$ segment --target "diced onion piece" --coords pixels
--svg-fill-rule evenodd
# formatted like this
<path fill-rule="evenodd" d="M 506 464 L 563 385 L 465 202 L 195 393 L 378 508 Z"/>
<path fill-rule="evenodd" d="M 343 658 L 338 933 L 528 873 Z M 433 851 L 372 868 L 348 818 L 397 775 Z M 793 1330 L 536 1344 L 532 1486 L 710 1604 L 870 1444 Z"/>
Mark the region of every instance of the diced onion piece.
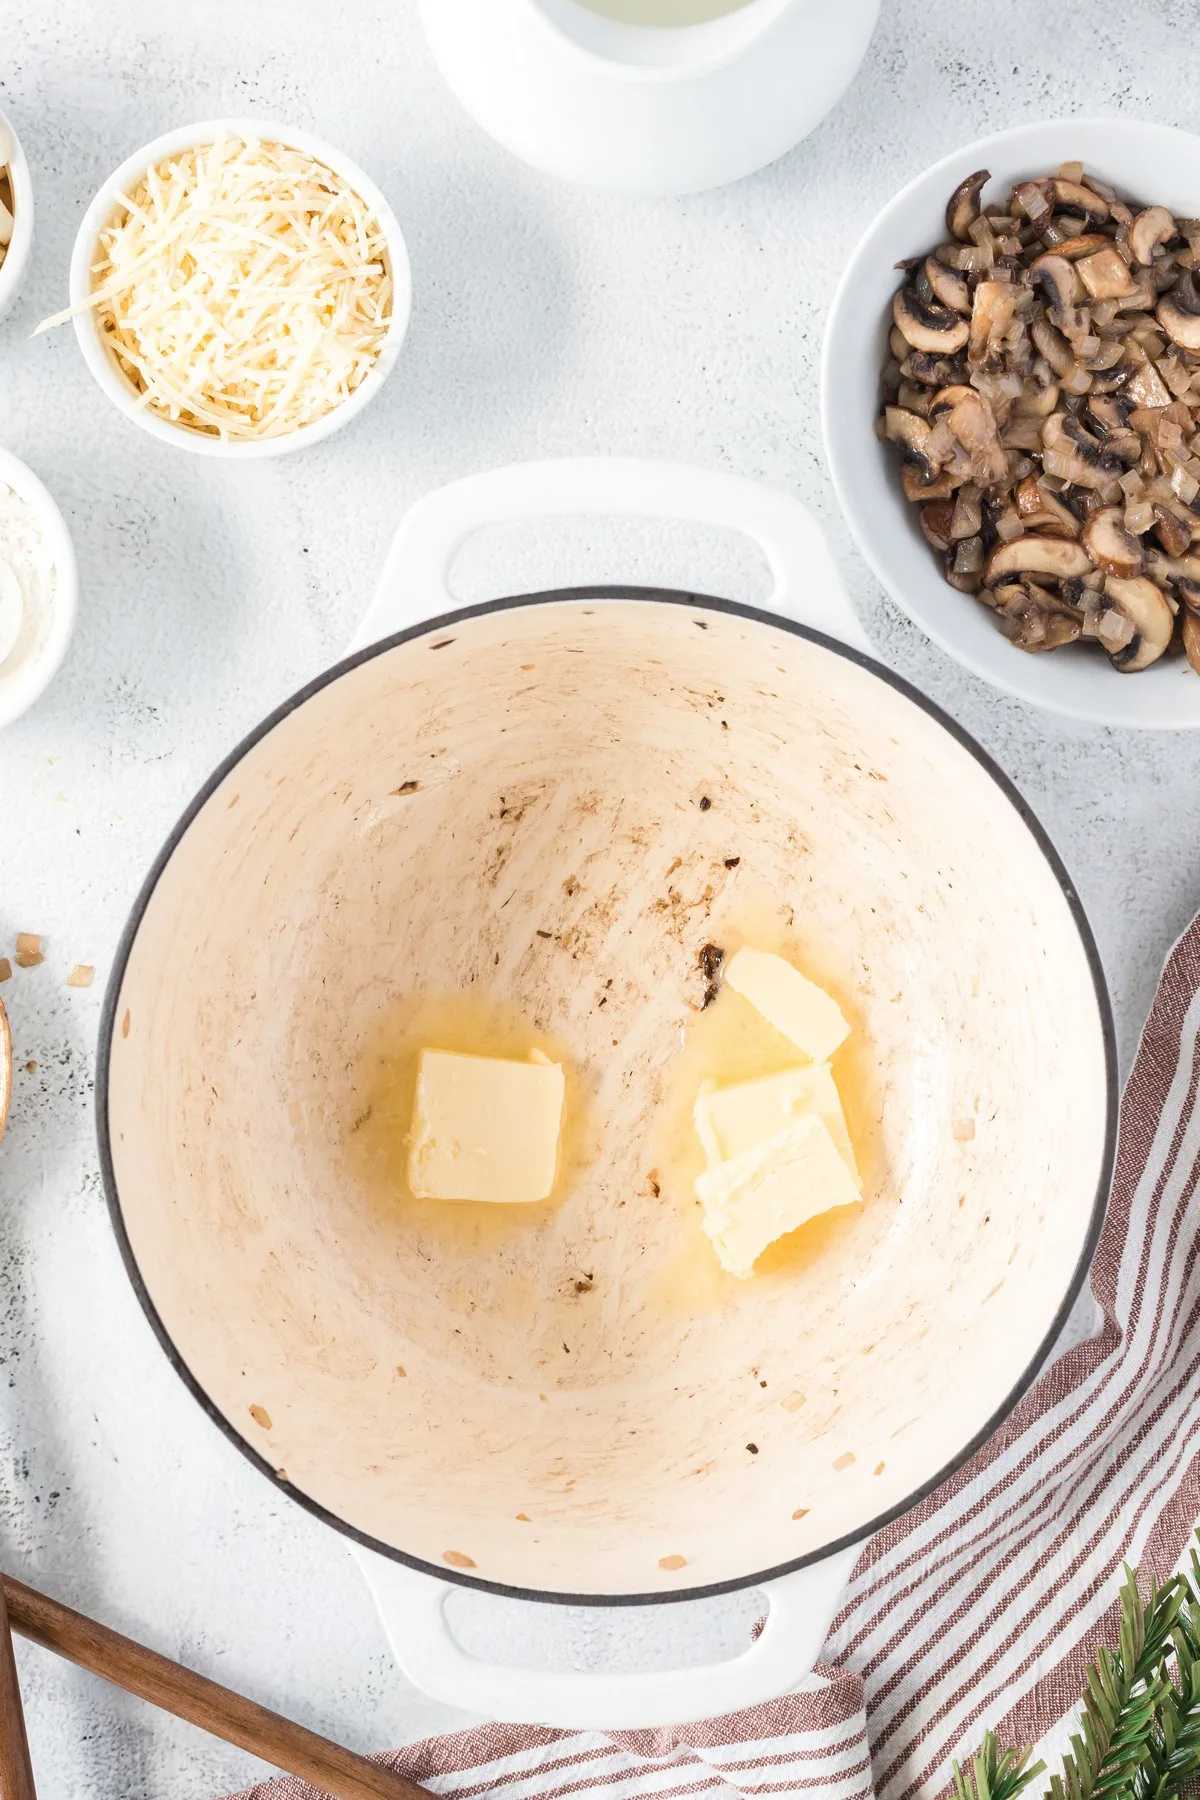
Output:
<path fill-rule="evenodd" d="M 1098 347 L 1087 359 L 1090 368 L 1094 371 L 1104 371 L 1114 367 L 1122 360 L 1123 347 L 1119 340 L 1100 338 L 1096 340 Z"/>
<path fill-rule="evenodd" d="M 1182 398 L 1188 394 L 1192 383 L 1192 371 L 1186 368 L 1176 355 L 1168 355 L 1160 359 L 1156 365 L 1159 373 L 1175 398 Z"/>
<path fill-rule="evenodd" d="M 1074 459 L 1064 453 L 1051 449 L 1046 449 L 1043 454 L 1043 468 L 1046 474 L 1059 478 L 1065 483 L 1070 480 L 1074 469 Z"/>
<path fill-rule="evenodd" d="M 1131 641 L 1135 633 L 1134 623 L 1114 608 L 1110 608 L 1100 613 L 1097 634 L 1103 644 L 1111 651 L 1123 648 Z"/>
<path fill-rule="evenodd" d="M 928 454 L 938 462 L 944 464 L 953 456 L 958 447 L 958 440 L 943 418 L 932 424 L 928 445 Z"/>
<path fill-rule="evenodd" d="M 1036 416 L 1017 416 L 1006 425 L 1002 433 L 1002 442 L 1005 448 L 1029 451 L 1040 451 L 1042 442 L 1042 420 Z M 1013 471 L 1019 480 L 1032 471 L 1032 466 L 1024 458 L 1025 466 Z"/>
<path fill-rule="evenodd" d="M 1191 505 L 1200 491 L 1200 482 L 1183 465 L 1176 467 L 1171 478 L 1171 487 L 1176 496 L 1187 505 Z"/>
<path fill-rule="evenodd" d="M 1135 341 L 1140 345 L 1148 360 L 1155 361 L 1163 355 L 1166 349 L 1166 340 L 1162 335 L 1151 327 L 1135 326 L 1130 335 L 1131 340 Z"/>
<path fill-rule="evenodd" d="M 1124 524 L 1127 531 L 1136 537 L 1144 534 L 1154 523 L 1155 517 L 1153 503 L 1142 500 L 1135 500 L 1127 504 L 1124 513 Z"/>
<path fill-rule="evenodd" d="M 962 272 L 981 274 L 987 273 L 992 268 L 994 259 L 991 250 L 973 244 L 960 246 L 957 255 L 956 265 Z"/>
<path fill-rule="evenodd" d="M 966 482 L 956 494 L 949 532 L 952 541 L 959 541 L 973 537 L 980 531 L 982 523 L 982 512 L 979 486 L 972 482 Z"/>

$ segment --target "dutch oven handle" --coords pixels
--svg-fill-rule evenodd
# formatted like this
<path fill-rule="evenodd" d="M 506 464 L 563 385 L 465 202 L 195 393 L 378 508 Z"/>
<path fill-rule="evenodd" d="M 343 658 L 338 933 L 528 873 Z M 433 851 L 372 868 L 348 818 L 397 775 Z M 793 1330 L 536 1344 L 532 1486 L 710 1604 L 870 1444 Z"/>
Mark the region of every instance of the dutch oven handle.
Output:
<path fill-rule="evenodd" d="M 813 1669 L 861 1548 L 857 1545 L 831 1554 L 804 1568 L 761 1585 L 768 1609 L 764 1626 L 754 1642 L 736 1658 L 701 1667 L 636 1673 L 533 1669 L 487 1662 L 462 1650 L 444 1613 L 453 1585 L 355 1545 L 353 1551 L 375 1599 L 392 1650 L 405 1675 L 431 1699 L 493 1719 L 569 1729 L 626 1730 L 684 1724 L 720 1716 L 772 1700 L 795 1688 Z"/>
<path fill-rule="evenodd" d="M 570 458 L 509 466 L 463 478 L 419 500 L 401 520 L 375 595 L 350 649 L 356 650 L 455 608 L 448 580 L 458 550 L 475 531 L 490 524 L 558 515 L 633 516 L 695 521 L 737 530 L 754 540 L 768 561 L 774 586 L 764 608 L 864 650 L 870 648 L 819 526 L 802 502 L 785 493 L 728 473 L 649 459 Z M 532 1670 L 484 1662 L 461 1649 L 443 1612 L 453 1584 L 361 1548 L 354 1550 L 376 1600 L 391 1647 L 406 1676 L 432 1698 L 497 1719 L 573 1728 L 628 1729 L 687 1723 L 767 1701 L 795 1687 L 813 1668 L 858 1552 L 851 1546 L 761 1587 L 769 1605 L 765 1626 L 755 1642 L 738 1657 L 709 1667 L 635 1674 Z"/>
<path fill-rule="evenodd" d="M 448 585 L 451 567 L 462 544 L 477 530 L 493 524 L 555 516 L 638 516 L 700 522 L 740 531 L 756 542 L 768 562 L 774 585 L 764 608 L 830 635 L 855 649 L 870 649 L 821 528 L 802 502 L 785 492 L 726 472 L 651 459 L 582 457 L 516 464 L 466 477 L 429 494 L 411 507 L 396 532 L 374 597 L 350 648 L 355 651 L 399 630 L 434 618 L 457 606 Z"/>

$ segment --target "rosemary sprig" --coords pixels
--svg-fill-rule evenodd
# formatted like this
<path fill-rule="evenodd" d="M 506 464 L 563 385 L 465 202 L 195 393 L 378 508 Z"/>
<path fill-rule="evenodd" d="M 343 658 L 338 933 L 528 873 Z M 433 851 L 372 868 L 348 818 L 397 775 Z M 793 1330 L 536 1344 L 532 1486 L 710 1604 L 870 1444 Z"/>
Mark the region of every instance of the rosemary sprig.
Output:
<path fill-rule="evenodd" d="M 968 1775 L 964 1775 L 957 1760 L 953 1764 L 955 1800 L 1013 1800 L 1045 1770 L 1045 1763 L 1029 1764 L 1030 1750 L 1007 1750 L 999 1753 L 995 1734 L 989 1731 L 984 1736 L 981 1746 Z"/>
<path fill-rule="evenodd" d="M 1190 1575 L 1179 1574 L 1141 1598 L 1133 1571 L 1127 1565 L 1121 1592 L 1121 1620 L 1117 1649 L 1101 1648 L 1088 1671 L 1079 1730 L 1074 1734 L 1060 1774 L 1052 1775 L 1044 1800 L 1180 1800 L 1189 1782 L 1200 1773 L 1200 1556 L 1193 1546 Z M 953 1763 L 954 1800 L 1013 1800 L 1044 1770 L 1044 1764 L 1030 1765 L 1030 1750 L 1001 1748 L 990 1731 L 967 1773 Z"/>
<path fill-rule="evenodd" d="M 1160 1670 L 1171 1648 L 1171 1633 L 1188 1591 L 1174 1578 L 1160 1590 L 1154 1586 L 1144 1604 L 1139 1595 L 1133 1571 L 1126 1564 L 1118 1650 L 1100 1649 L 1087 1675 L 1080 1731 L 1073 1735 L 1061 1776 L 1051 1777 L 1047 1800 L 1103 1800 L 1128 1792 L 1131 1781 L 1146 1758 L 1158 1714 L 1172 1687 Z"/>
<path fill-rule="evenodd" d="M 1160 1707 L 1144 1761 L 1135 1774 L 1130 1790 L 1133 1800 L 1175 1800 L 1183 1785 L 1200 1770 L 1200 1561 L 1193 1546 L 1191 1582 L 1184 1582 L 1185 1599 L 1171 1636 L 1174 1663 L 1173 1680 Z"/>

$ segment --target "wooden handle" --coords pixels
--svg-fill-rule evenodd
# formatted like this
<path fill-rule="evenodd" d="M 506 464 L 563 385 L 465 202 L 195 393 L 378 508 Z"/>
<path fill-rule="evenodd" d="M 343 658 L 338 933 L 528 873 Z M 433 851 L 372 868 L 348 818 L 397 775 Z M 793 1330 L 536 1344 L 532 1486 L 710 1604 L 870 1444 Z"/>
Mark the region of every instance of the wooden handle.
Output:
<path fill-rule="evenodd" d="M 29 1754 L 23 1710 L 8 1617 L 2 1588 L 0 1588 L 0 1800 L 36 1800 L 35 1786 Z"/>
<path fill-rule="evenodd" d="M 0 1581 L 13 1630 L 116 1685 L 294 1775 L 339 1800 L 432 1800 L 427 1791 L 400 1775 L 347 1750 L 74 1611 L 6 1575 Z M 12 1790 L 14 1800 L 33 1800 L 33 1787 Z"/>

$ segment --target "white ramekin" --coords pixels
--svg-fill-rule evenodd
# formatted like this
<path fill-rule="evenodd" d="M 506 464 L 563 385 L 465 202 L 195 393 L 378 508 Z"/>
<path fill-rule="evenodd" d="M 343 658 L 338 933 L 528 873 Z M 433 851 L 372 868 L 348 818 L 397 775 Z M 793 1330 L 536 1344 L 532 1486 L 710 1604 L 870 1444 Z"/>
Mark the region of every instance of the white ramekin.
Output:
<path fill-rule="evenodd" d="M 919 527 L 916 507 L 904 500 L 893 455 L 875 437 L 880 377 L 886 358 L 892 296 L 901 278 L 894 264 L 946 241 L 945 206 L 951 191 L 970 173 L 987 167 L 992 177 L 984 193 L 985 203 L 1002 199 L 1011 181 L 1051 171 L 1064 161 L 1082 160 L 1088 170 L 1143 206 L 1160 201 L 1180 217 L 1200 215 L 1200 136 L 1141 119 L 1067 119 L 1007 130 L 954 151 L 908 184 L 878 215 L 847 265 L 829 312 L 822 363 L 821 403 L 824 437 L 833 483 L 860 551 L 885 589 L 929 638 L 984 680 L 1008 693 L 1058 713 L 1111 726 L 1150 728 L 1200 728 L 1200 679 L 1182 658 L 1165 658 L 1137 675 L 1119 673 L 1095 647 L 1076 646 L 1036 655 L 1019 651 L 1002 636 L 985 606 L 949 587 Z"/>
<path fill-rule="evenodd" d="M 76 337 L 90 372 L 118 410 L 161 442 L 204 456 L 248 460 L 277 456 L 319 441 L 348 423 L 378 392 L 396 361 L 407 328 L 411 307 L 411 274 L 405 239 L 390 205 L 370 178 L 342 153 L 315 136 L 268 120 L 226 119 L 182 127 L 160 136 L 130 157 L 102 185 L 83 218 L 74 244 L 69 273 L 69 297 L 72 307 L 88 297 L 99 232 L 117 209 L 118 196 L 131 190 L 151 166 L 179 151 L 212 142 L 220 135 L 275 141 L 314 157 L 346 181 L 376 215 L 386 242 L 393 282 L 392 319 L 376 363 L 348 400 L 323 417 L 278 438 L 224 441 L 166 419 L 149 409 L 105 348 L 91 310 L 75 316 Z"/>
<path fill-rule="evenodd" d="M 16 299 L 27 269 L 33 239 L 34 221 L 33 191 L 28 166 L 17 133 L 6 115 L 0 110 L 0 126 L 6 130 L 12 143 L 8 165 L 13 193 L 13 234 L 0 269 L 0 319 L 9 311 Z"/>
<path fill-rule="evenodd" d="M 29 709 L 44 692 L 63 662 L 75 625 L 78 591 L 77 565 L 72 541 L 58 506 L 37 476 L 13 454 L 0 448 L 0 484 L 18 493 L 35 515 L 54 565 L 56 578 L 49 629 L 39 649 L 9 673 L 0 664 L 0 728 L 9 725 Z"/>

